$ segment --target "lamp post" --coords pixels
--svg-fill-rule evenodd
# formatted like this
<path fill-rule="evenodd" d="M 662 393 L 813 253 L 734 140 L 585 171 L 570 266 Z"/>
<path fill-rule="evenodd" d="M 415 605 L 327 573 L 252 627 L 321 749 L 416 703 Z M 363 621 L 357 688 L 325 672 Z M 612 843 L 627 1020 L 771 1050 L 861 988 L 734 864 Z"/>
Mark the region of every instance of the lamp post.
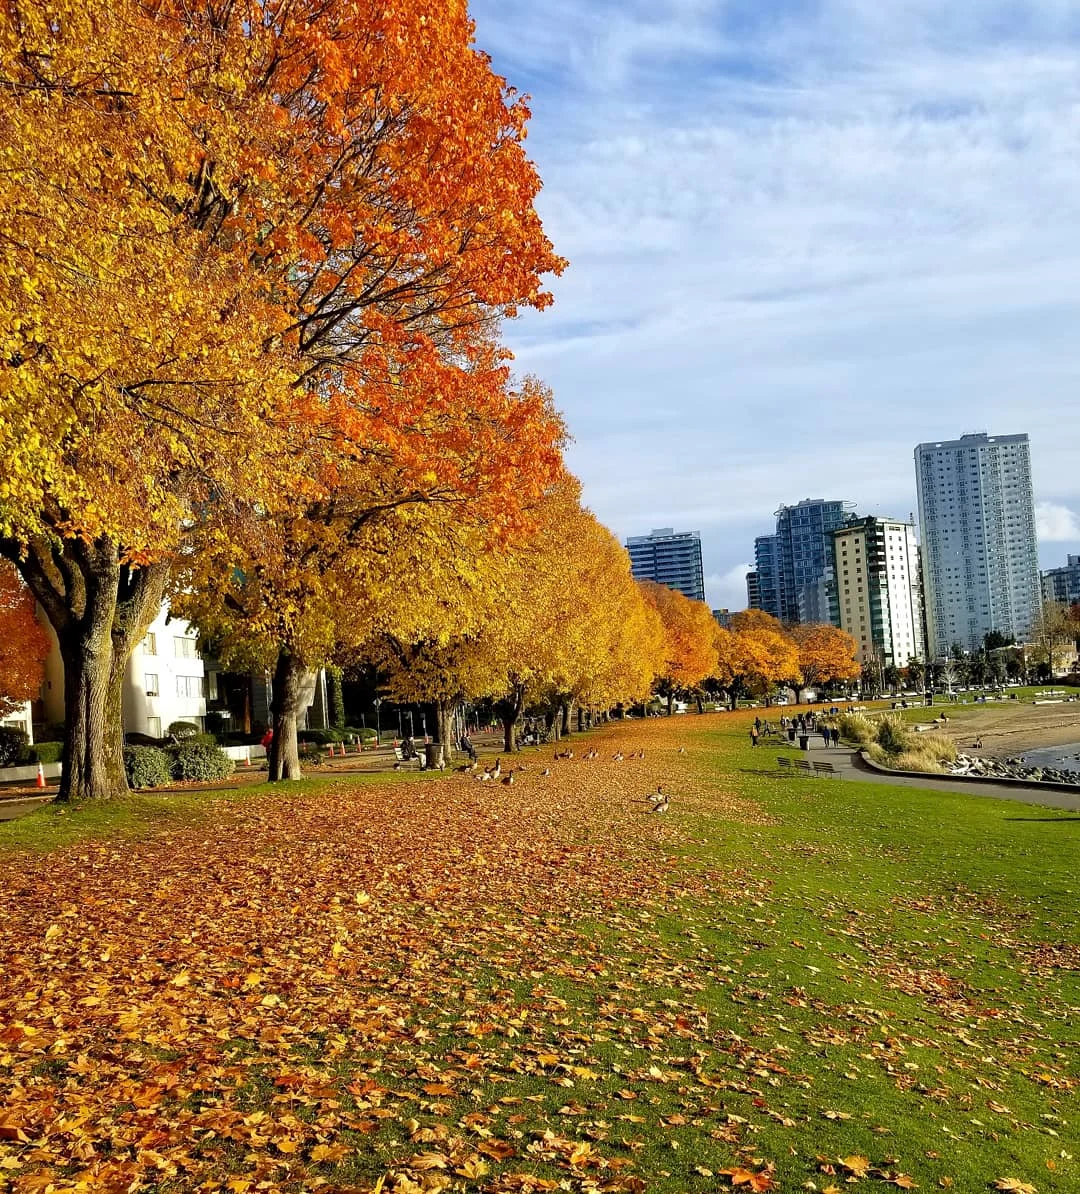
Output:
<path fill-rule="evenodd" d="M 377 696 L 373 700 L 376 716 L 376 746 L 381 745 L 380 738 L 380 714 L 381 698 Z"/>

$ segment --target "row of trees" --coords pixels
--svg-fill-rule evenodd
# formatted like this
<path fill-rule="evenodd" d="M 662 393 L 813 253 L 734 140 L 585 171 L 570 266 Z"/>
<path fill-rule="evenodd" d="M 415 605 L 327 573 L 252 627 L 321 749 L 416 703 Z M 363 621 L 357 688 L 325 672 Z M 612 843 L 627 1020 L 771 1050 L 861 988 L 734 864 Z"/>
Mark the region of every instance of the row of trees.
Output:
<path fill-rule="evenodd" d="M 499 333 L 502 320 L 551 302 L 543 280 L 563 269 L 534 208 L 540 181 L 524 150 L 528 108 L 476 48 L 464 3 L 386 5 L 372 0 L 242 0 L 194 6 L 181 0 L 15 0 L 0 9 L 0 455 L 0 553 L 15 565 L 56 632 L 65 668 L 66 743 L 61 799 L 107 798 L 125 791 L 120 693 L 129 658 L 167 595 L 229 664 L 265 667 L 274 673 L 271 779 L 299 775 L 295 728 L 308 670 L 330 660 L 371 659 L 383 669 L 392 695 L 437 702 L 444 737 L 448 710 L 465 695 L 496 695 L 509 735 L 528 693 L 551 692 L 563 704 L 640 699 L 659 675 L 666 692 L 714 681 L 738 690 L 800 672 L 787 635 L 763 624 L 718 636 L 703 608 L 673 613 L 663 596 L 633 587 L 622 551 L 584 508 L 562 462 L 565 429 L 540 381 L 513 379 Z"/>
<path fill-rule="evenodd" d="M 464 4 L 383 4 L 370 0 L 247 0 L 194 6 L 178 0 L 16 0 L 0 13 L 0 355 L 0 552 L 15 564 L 56 630 L 65 667 L 67 737 L 61 798 L 100 798 L 123 792 L 120 686 L 130 654 L 170 589 L 190 598 L 230 650 L 274 664 L 275 778 L 296 774 L 294 723 L 301 674 L 331 652 L 338 634 L 388 621 L 385 585 L 424 551 L 423 587 L 432 572 L 458 570 L 480 583 L 481 562 L 529 532 L 539 504 L 560 481 L 563 428 L 539 382 L 513 382 L 498 338 L 500 320 L 550 301 L 542 279 L 564 267 L 543 232 L 533 203 L 541 183 L 523 148 L 529 109 L 475 48 Z M 412 636 L 412 606 L 392 628 Z"/>

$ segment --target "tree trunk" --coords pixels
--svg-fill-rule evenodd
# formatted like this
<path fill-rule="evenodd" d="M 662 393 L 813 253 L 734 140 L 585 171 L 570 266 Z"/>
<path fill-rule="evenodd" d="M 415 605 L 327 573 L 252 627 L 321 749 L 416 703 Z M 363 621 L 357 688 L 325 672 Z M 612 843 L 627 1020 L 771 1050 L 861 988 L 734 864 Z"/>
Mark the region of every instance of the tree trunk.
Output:
<path fill-rule="evenodd" d="M 504 734 L 504 753 L 513 753 L 517 752 L 516 726 L 523 710 L 525 691 L 524 686 L 517 684 L 509 695 L 496 702 L 495 708 L 503 726 Z"/>
<path fill-rule="evenodd" d="M 584 707 L 579 705 L 576 710 L 577 720 L 577 731 L 580 733 L 584 732 L 585 728 L 585 722 L 586 712 Z"/>
<path fill-rule="evenodd" d="M 557 709 L 548 709 L 544 715 L 545 726 L 549 739 L 557 744 L 560 740 L 561 736 L 561 723 L 559 718 Z"/>
<path fill-rule="evenodd" d="M 561 719 L 561 731 L 563 736 L 567 737 L 571 735 L 571 718 L 574 702 L 571 698 L 562 702 L 560 707 Z"/>
<path fill-rule="evenodd" d="M 122 702 L 124 677 L 131 654 L 160 610 L 167 570 L 163 563 L 135 569 L 121 563 L 121 545 L 104 537 L 89 543 L 78 539 L 33 540 L 24 548 L 4 540 L 0 548 L 15 563 L 57 633 L 64 668 L 65 718 L 64 759 L 58 801 L 71 802 L 117 798 L 129 792 L 123 762 Z"/>
<path fill-rule="evenodd" d="M 442 700 L 438 700 L 433 703 L 434 729 L 434 742 L 441 745 L 443 763 L 446 767 L 452 765 L 454 754 L 454 734 L 453 730 L 455 706 L 453 702 Z"/>
<path fill-rule="evenodd" d="M 273 734 L 269 755 L 269 778 L 271 782 L 302 779 L 299 757 L 297 735 L 297 721 L 301 708 L 306 665 L 297 657 L 281 647 L 274 673 L 271 712 Z"/>
<path fill-rule="evenodd" d="M 668 692 L 667 701 L 667 712 L 669 717 L 674 715 L 674 699 L 675 701 L 674 691 Z"/>

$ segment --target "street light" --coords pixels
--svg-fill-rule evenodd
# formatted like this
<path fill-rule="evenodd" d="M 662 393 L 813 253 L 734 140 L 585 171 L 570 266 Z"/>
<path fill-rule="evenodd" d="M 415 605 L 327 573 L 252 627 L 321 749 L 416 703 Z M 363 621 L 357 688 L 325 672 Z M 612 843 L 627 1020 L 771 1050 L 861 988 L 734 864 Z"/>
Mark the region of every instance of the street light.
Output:
<path fill-rule="evenodd" d="M 380 738 L 380 732 L 381 728 L 380 723 L 380 714 L 381 698 L 376 696 L 373 702 L 376 714 L 376 746 L 381 745 Z"/>

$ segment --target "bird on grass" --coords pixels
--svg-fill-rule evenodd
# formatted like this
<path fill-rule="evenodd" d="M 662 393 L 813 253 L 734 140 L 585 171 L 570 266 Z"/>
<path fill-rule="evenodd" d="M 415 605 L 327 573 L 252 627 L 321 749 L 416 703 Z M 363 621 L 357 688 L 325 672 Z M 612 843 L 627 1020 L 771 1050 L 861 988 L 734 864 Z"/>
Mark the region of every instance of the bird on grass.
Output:
<path fill-rule="evenodd" d="M 551 775 L 550 769 L 546 768 L 541 772 L 541 776 L 547 777 Z"/>
<path fill-rule="evenodd" d="M 491 772 L 491 779 L 498 779 L 501 775 L 502 771 L 501 766 L 501 757 L 496 760 L 495 768 Z"/>
<path fill-rule="evenodd" d="M 680 747 L 678 753 L 681 755 L 686 753 L 686 748 L 684 747 Z"/>
<path fill-rule="evenodd" d="M 584 754 L 583 759 L 591 761 L 597 759 L 599 756 L 599 752 L 595 748 Z"/>
<path fill-rule="evenodd" d="M 651 813 L 666 813 L 669 809 L 669 799 L 667 796 L 663 796 L 661 800 L 652 804 L 651 808 L 647 811 Z"/>
<path fill-rule="evenodd" d="M 624 757 L 623 753 L 620 751 L 615 754 L 612 758 L 612 761 L 617 763 L 623 761 Z"/>
<path fill-rule="evenodd" d="M 514 775 L 514 771 L 511 769 L 501 780 L 502 785 L 507 786 L 511 786 L 515 783 Z"/>
<path fill-rule="evenodd" d="M 477 782 L 487 782 L 493 780 L 493 772 L 487 767 L 485 767 L 484 771 L 476 777 Z"/>

